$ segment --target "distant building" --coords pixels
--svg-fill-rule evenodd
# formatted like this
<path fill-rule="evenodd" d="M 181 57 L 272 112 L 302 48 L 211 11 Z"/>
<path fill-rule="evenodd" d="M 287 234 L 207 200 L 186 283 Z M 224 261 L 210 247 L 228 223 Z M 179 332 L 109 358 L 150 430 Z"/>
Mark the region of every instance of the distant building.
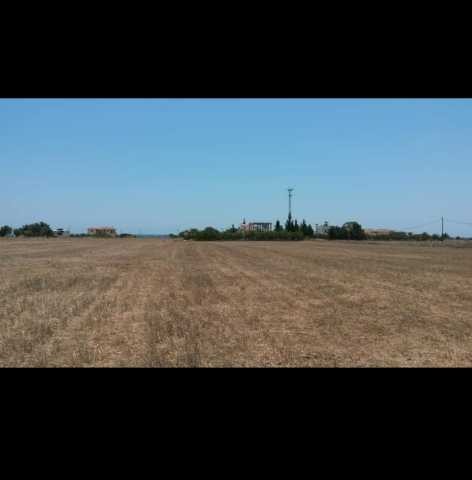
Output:
<path fill-rule="evenodd" d="M 111 227 L 90 227 L 92 228 L 88 228 L 88 233 L 89 235 L 102 236 L 113 236 L 113 237 L 117 235 L 115 228 Z"/>
<path fill-rule="evenodd" d="M 390 229 L 364 229 L 365 233 L 370 236 L 378 236 L 389 235 L 393 233 L 394 231 Z"/>
<path fill-rule="evenodd" d="M 70 236 L 70 231 L 62 229 L 63 228 L 59 228 L 54 232 L 56 236 L 59 236 L 66 237 Z"/>
<path fill-rule="evenodd" d="M 326 221 L 322 224 L 316 224 L 314 230 L 315 234 L 323 235 L 327 235 L 330 227 L 327 221 Z"/>
<path fill-rule="evenodd" d="M 244 218 L 243 222 L 240 226 L 240 230 L 245 232 L 249 231 L 253 231 L 264 232 L 272 231 L 272 223 L 270 222 L 256 222 L 246 223 Z"/>

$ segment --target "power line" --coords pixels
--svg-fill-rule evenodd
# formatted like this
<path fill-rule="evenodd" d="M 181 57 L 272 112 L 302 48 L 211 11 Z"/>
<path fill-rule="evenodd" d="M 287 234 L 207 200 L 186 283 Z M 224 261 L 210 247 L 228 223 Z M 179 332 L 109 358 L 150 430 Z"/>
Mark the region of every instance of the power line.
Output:
<path fill-rule="evenodd" d="M 403 231 L 405 232 L 417 229 L 423 227 L 431 225 L 440 223 L 441 222 L 441 218 L 421 224 L 413 226 L 394 229 L 397 231 Z M 388 227 L 384 226 L 386 227 L 375 227 L 378 228 L 392 229 L 392 227 Z"/>
<path fill-rule="evenodd" d="M 460 224 L 465 225 L 472 226 L 472 222 L 464 222 L 453 220 L 447 218 L 444 220 L 450 223 Z"/>
<path fill-rule="evenodd" d="M 408 231 L 417 229 L 422 227 L 427 226 L 441 222 L 441 219 L 437 219 L 426 223 L 410 227 L 408 227 L 400 229 L 400 231 Z"/>

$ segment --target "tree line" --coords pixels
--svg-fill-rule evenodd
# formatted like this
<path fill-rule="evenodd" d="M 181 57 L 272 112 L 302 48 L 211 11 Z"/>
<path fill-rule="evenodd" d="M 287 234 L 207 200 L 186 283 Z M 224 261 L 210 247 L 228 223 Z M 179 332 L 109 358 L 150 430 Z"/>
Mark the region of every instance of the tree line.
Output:
<path fill-rule="evenodd" d="M 276 221 L 274 230 L 262 232 L 256 231 L 244 231 L 237 229 L 233 224 L 231 228 L 224 230 L 219 230 L 213 227 L 207 227 L 201 230 L 194 228 L 181 232 L 177 235 L 170 235 L 174 238 L 179 237 L 188 240 L 204 241 L 227 240 L 301 240 L 313 238 L 317 238 L 331 240 L 354 240 L 358 241 L 365 240 L 413 240 L 418 241 L 441 240 L 441 236 L 436 234 L 429 234 L 425 232 L 418 234 L 410 232 L 393 231 L 380 234 L 371 234 L 365 231 L 360 223 L 353 221 L 346 222 L 341 226 L 332 226 L 328 227 L 325 233 L 318 233 L 313 230 L 312 226 L 304 220 L 299 224 L 296 220 L 294 221 L 289 217 L 283 226 L 279 220 Z M 442 239 L 447 239 L 451 238 L 446 232 Z"/>
<path fill-rule="evenodd" d="M 0 227 L 0 237 L 8 237 L 13 235 L 16 237 L 55 237 L 56 233 L 52 229 L 49 224 L 41 221 L 35 223 L 23 225 L 22 227 L 14 229 L 10 226 L 6 225 Z M 97 237 L 110 238 L 110 236 L 104 233 L 100 233 L 93 235 L 86 233 L 80 234 L 70 234 L 70 237 Z M 136 235 L 128 233 L 123 233 L 117 236 L 120 238 L 135 238 Z"/>
<path fill-rule="evenodd" d="M 244 232 L 233 227 L 232 228 L 221 231 L 213 227 L 207 227 L 201 230 L 194 228 L 180 232 L 177 236 L 186 240 L 205 241 L 228 240 L 303 240 L 305 235 L 300 231 L 292 232 L 283 230 L 263 231 L 250 231 Z"/>
<path fill-rule="evenodd" d="M 393 231 L 380 234 L 371 235 L 367 234 L 366 237 L 369 240 L 387 241 L 392 240 L 405 241 L 403 240 L 422 241 L 438 241 L 442 239 L 450 239 L 451 237 L 445 232 L 442 238 L 440 234 L 430 234 L 426 232 L 415 234 L 411 232 L 396 231 Z M 462 238 L 458 236 L 454 238 L 458 240 Z"/>
<path fill-rule="evenodd" d="M 26 224 L 19 228 L 14 229 L 10 226 L 6 225 L 0 227 L 0 237 L 5 237 L 13 235 L 17 237 L 21 236 L 30 237 L 52 237 L 55 235 L 54 232 L 47 223 L 43 222 L 36 222 L 38 223 Z"/>
<path fill-rule="evenodd" d="M 213 227 L 208 227 L 202 230 L 194 228 L 181 232 L 177 235 L 169 235 L 173 237 L 179 237 L 189 240 L 263 240 L 300 240 L 312 238 L 323 238 L 331 240 L 395 240 L 434 241 L 441 240 L 441 236 L 437 234 L 430 234 L 426 232 L 415 234 L 411 232 L 393 231 L 380 234 L 372 234 L 366 233 L 360 224 L 354 221 L 347 222 L 340 226 L 330 226 L 326 233 L 316 233 L 311 226 L 304 220 L 299 224 L 297 220 L 293 220 L 289 217 L 283 226 L 278 219 L 275 224 L 274 230 L 261 232 L 255 231 L 243 231 L 233 226 L 228 229 L 221 231 Z M 0 227 L 0 237 L 16 236 L 33 237 L 54 237 L 55 233 L 47 223 L 43 222 L 27 224 L 15 229 L 7 225 Z M 98 235 L 80 234 L 71 234 L 70 237 L 89 237 Z M 135 237 L 135 234 L 121 233 L 119 238 Z M 446 232 L 442 238 L 447 239 L 451 238 Z"/>
<path fill-rule="evenodd" d="M 360 224 L 356 222 L 347 222 L 341 227 L 335 226 L 329 227 L 327 237 L 332 240 L 336 239 L 347 240 L 365 240 L 388 241 L 392 240 L 401 241 L 407 240 L 422 241 L 437 241 L 443 239 L 449 239 L 451 238 L 446 232 L 442 237 L 437 234 L 430 234 L 426 232 L 415 234 L 411 232 L 396 231 L 392 231 L 379 234 L 379 233 L 372 234 L 364 231 L 364 230 Z M 460 239 L 460 237 L 456 237 L 456 239 Z"/>
<path fill-rule="evenodd" d="M 341 227 L 334 226 L 329 229 L 327 234 L 316 234 L 313 227 L 304 220 L 299 224 L 297 220 L 293 220 L 289 217 L 283 226 L 278 219 L 272 231 L 245 231 L 237 229 L 233 224 L 231 228 L 222 231 L 210 226 L 200 230 L 195 228 L 189 229 L 179 233 L 178 237 L 188 240 L 204 241 L 225 240 L 283 240 L 298 241 L 311 238 L 346 239 L 355 240 L 362 240 L 366 238 L 365 233 L 360 224 L 356 222 L 347 222 Z"/>

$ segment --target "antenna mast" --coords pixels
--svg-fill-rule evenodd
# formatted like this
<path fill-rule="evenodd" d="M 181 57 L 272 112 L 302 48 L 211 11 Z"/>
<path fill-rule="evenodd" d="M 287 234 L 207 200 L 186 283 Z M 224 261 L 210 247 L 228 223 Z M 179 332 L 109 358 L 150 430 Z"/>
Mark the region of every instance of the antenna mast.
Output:
<path fill-rule="evenodd" d="M 287 191 L 288 189 L 289 206 L 289 213 L 288 215 L 290 220 L 292 218 L 291 205 L 291 200 L 293 195 L 292 193 L 294 189 L 295 188 L 288 188 Z"/>

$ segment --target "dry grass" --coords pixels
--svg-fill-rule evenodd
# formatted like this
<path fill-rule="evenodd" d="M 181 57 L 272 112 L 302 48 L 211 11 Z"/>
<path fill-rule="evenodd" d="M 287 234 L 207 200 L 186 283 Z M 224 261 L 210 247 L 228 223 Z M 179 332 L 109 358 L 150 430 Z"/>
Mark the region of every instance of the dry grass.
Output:
<path fill-rule="evenodd" d="M 369 366 L 472 366 L 472 249 L 386 243 L 306 242 L 232 242 L 204 243 L 149 239 L 97 240 L 90 239 L 0 240 L 0 366 Z"/>

